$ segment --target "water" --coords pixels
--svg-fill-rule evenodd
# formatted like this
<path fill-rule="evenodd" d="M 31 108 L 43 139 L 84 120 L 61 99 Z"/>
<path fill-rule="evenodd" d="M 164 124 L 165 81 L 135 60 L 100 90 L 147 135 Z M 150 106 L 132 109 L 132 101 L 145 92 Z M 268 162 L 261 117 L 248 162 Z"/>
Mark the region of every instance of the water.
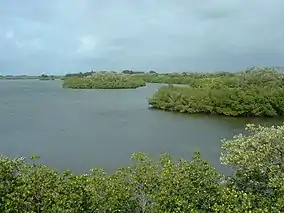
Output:
<path fill-rule="evenodd" d="M 92 167 L 102 167 L 111 172 L 118 167 L 128 165 L 131 154 L 139 151 L 151 153 L 155 157 L 164 152 L 169 152 L 177 159 L 182 157 L 190 160 L 192 151 L 200 150 L 203 157 L 220 170 L 224 170 L 219 163 L 221 138 L 230 138 L 235 134 L 243 131 L 246 123 L 267 123 L 279 124 L 284 119 L 254 119 L 232 118 L 216 116 L 205 116 L 180 114 L 148 109 L 147 99 L 155 92 L 160 85 L 154 84 L 149 84 L 145 87 L 134 90 L 80 90 L 62 89 L 60 81 L 19 80 L 15 81 L 0 81 L 0 153 L 7 156 L 23 156 L 28 157 L 33 154 L 41 155 L 40 162 L 56 168 L 59 170 L 70 169 L 76 173 L 86 172 Z"/>

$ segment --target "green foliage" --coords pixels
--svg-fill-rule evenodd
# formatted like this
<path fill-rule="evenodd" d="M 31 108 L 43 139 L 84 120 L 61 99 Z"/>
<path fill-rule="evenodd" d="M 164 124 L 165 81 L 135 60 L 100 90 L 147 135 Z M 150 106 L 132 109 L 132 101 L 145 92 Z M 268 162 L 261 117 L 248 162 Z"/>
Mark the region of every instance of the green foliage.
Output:
<path fill-rule="evenodd" d="M 231 140 L 224 140 L 222 147 L 225 152 L 222 154 L 221 161 L 222 163 L 235 169 L 235 174 L 231 177 L 227 177 L 225 181 L 227 185 L 233 185 L 239 189 L 247 193 L 251 193 L 262 198 L 270 198 L 284 212 L 283 200 L 284 202 L 284 126 L 271 127 L 267 127 L 251 125 L 247 125 L 246 130 L 251 134 L 245 135 L 239 134 Z"/>
<path fill-rule="evenodd" d="M 149 101 L 149 103 L 153 108 L 188 113 L 201 113 L 218 114 L 230 116 L 269 116 L 284 115 L 284 88 L 270 88 L 269 90 L 264 88 L 255 88 L 244 90 L 240 88 L 209 89 L 205 88 L 182 87 L 170 86 L 166 86 L 160 88 Z"/>
<path fill-rule="evenodd" d="M 221 192 L 221 197 L 220 195 L 219 203 L 215 203 L 214 208 L 213 206 L 214 212 L 225 213 L 249 212 L 259 213 L 270 212 L 281 212 L 280 210 L 281 208 L 275 206 L 271 199 L 261 196 L 256 195 L 251 193 L 247 193 L 238 189 L 234 187 L 225 187 Z"/>
<path fill-rule="evenodd" d="M 141 153 L 133 154 L 131 158 L 133 162 L 131 166 L 120 168 L 112 174 L 107 174 L 101 169 L 93 169 L 87 174 L 75 175 L 69 170 L 60 173 L 49 167 L 36 163 L 38 156 L 31 156 L 32 163 L 27 163 L 24 158 L 11 159 L 6 157 L 0 156 L 0 212 L 6 213 L 23 212 L 37 213 L 42 212 L 53 213 L 58 212 L 67 213 L 104 212 L 108 213 L 117 212 L 171 213 L 204 212 L 220 212 L 225 213 L 238 212 L 284 212 L 284 139 L 284 126 L 268 127 L 247 125 L 248 135 L 239 134 L 230 140 L 223 140 L 222 147 L 224 151 L 221 158 L 222 163 L 233 168 L 235 172 L 229 176 L 224 176 L 220 174 L 204 160 L 200 157 L 200 153 L 196 152 L 190 161 L 182 159 L 175 162 L 168 153 L 160 156 L 158 161 L 154 161 L 149 154 Z"/>
<path fill-rule="evenodd" d="M 121 89 L 136 88 L 141 87 L 146 85 L 144 81 L 141 79 L 131 77 L 133 76 L 123 74 L 105 73 L 97 73 L 95 74 L 89 75 L 85 77 L 73 77 L 65 78 L 63 83 L 63 87 L 65 88 L 82 89 Z"/>
<path fill-rule="evenodd" d="M 175 164 L 169 155 L 164 155 L 160 157 L 160 161 L 162 168 L 160 173 L 159 184 L 160 184 L 159 191 L 154 194 L 155 205 L 155 212 L 189 212 L 193 211 L 200 212 L 211 212 L 215 203 L 219 201 L 219 195 L 221 191 L 220 181 L 221 175 L 216 172 L 217 171 L 205 161 L 200 158 L 200 154 L 196 153 L 191 161 L 189 162 L 182 160 Z"/>
<path fill-rule="evenodd" d="M 134 163 L 132 166 L 118 169 L 114 174 L 106 174 L 102 169 L 94 169 L 88 174 L 78 175 L 74 175 L 70 172 L 66 171 L 60 174 L 53 169 L 43 165 L 27 164 L 22 158 L 16 159 L 11 159 L 3 157 L 0 158 L 1 197 L 0 208 L 1 212 L 188 212 L 194 209 L 197 211 L 211 211 L 217 199 L 221 189 L 219 185 L 218 181 L 221 176 L 210 166 L 204 161 L 200 159 L 200 155 L 196 154 L 192 161 L 181 160 L 177 163 L 173 162 L 169 155 L 162 155 L 160 159 L 160 163 L 155 163 L 148 154 L 138 153 L 132 156 Z"/>
<path fill-rule="evenodd" d="M 213 77 L 208 77 L 192 80 L 192 84 L 189 86 L 169 86 L 161 87 L 153 96 L 149 101 L 149 103 L 153 108 L 188 113 L 198 113 L 219 114 L 229 116 L 269 116 L 267 117 L 282 115 L 284 114 L 284 89 L 283 84 L 284 80 L 283 75 L 278 73 L 276 70 L 268 68 L 264 69 L 251 68 L 243 72 L 224 76 L 220 75 Z"/>

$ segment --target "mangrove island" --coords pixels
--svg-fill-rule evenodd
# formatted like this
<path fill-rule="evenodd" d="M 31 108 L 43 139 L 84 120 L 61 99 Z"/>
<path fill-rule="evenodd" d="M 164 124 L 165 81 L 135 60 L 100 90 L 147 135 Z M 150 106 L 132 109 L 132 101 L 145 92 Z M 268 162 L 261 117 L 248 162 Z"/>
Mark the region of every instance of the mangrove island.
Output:
<path fill-rule="evenodd" d="M 92 74 L 85 76 L 79 76 L 65 77 L 63 80 L 63 87 L 65 88 L 80 89 L 134 89 L 140 87 L 146 86 L 146 82 L 142 79 L 140 78 L 136 78 L 131 75 L 124 74 L 108 73 L 92 73 Z"/>
<path fill-rule="evenodd" d="M 179 82 L 188 84 L 188 86 L 175 86 L 171 85 L 162 87 L 157 91 L 149 101 L 149 103 L 153 108 L 184 113 L 196 113 L 217 114 L 229 116 L 266 116 L 270 117 L 275 116 L 279 116 L 284 114 L 284 75 L 280 73 L 275 68 L 259 68 L 253 67 L 242 72 L 234 73 L 219 73 L 200 76 L 194 78 L 193 75 L 185 76 L 181 77 Z"/>

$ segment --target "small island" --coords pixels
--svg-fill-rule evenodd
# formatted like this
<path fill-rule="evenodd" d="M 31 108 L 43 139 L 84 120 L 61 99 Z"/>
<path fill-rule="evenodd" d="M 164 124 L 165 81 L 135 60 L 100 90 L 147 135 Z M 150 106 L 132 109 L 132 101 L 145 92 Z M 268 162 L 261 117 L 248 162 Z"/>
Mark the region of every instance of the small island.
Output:
<path fill-rule="evenodd" d="M 185 80 L 185 82 L 192 82 L 187 86 L 175 86 L 171 85 L 162 87 L 157 91 L 149 101 L 149 103 L 153 108 L 184 113 L 194 114 L 193 113 L 216 114 L 228 116 L 263 116 L 267 117 L 280 116 L 284 114 L 284 75 L 278 72 L 278 70 L 273 68 L 261 68 L 253 67 L 242 72 L 234 73 L 223 73 L 209 74 L 202 77 L 197 77 L 190 80 Z"/>
<path fill-rule="evenodd" d="M 63 78 L 63 88 L 82 89 L 134 89 L 140 87 L 146 86 L 146 82 L 141 78 L 137 78 L 131 75 L 121 73 L 121 74 L 104 72 L 102 73 L 92 73 L 89 75 L 81 77 L 76 76 L 68 77 Z"/>

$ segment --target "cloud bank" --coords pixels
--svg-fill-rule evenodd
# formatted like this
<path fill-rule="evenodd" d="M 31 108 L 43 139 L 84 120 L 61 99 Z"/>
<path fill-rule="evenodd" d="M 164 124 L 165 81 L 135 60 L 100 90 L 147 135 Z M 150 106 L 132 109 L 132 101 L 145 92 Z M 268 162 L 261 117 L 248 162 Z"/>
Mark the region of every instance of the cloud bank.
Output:
<path fill-rule="evenodd" d="M 284 60 L 284 12 L 284 0 L 267 1 L 261 0 L 242 1 L 238 0 L 206 0 L 202 1 L 192 0 L 143 0 L 139 1 L 127 0 L 54 0 L 44 1 L 32 0 L 28 1 L 10 0 L 0 2 L 0 74 L 34 74 L 49 73 L 62 74 L 70 72 L 84 72 L 92 69 L 99 70 L 121 70 L 125 69 L 144 70 L 154 69 L 161 72 L 180 71 L 193 71 L 238 70 L 250 66 L 283 66 Z"/>

